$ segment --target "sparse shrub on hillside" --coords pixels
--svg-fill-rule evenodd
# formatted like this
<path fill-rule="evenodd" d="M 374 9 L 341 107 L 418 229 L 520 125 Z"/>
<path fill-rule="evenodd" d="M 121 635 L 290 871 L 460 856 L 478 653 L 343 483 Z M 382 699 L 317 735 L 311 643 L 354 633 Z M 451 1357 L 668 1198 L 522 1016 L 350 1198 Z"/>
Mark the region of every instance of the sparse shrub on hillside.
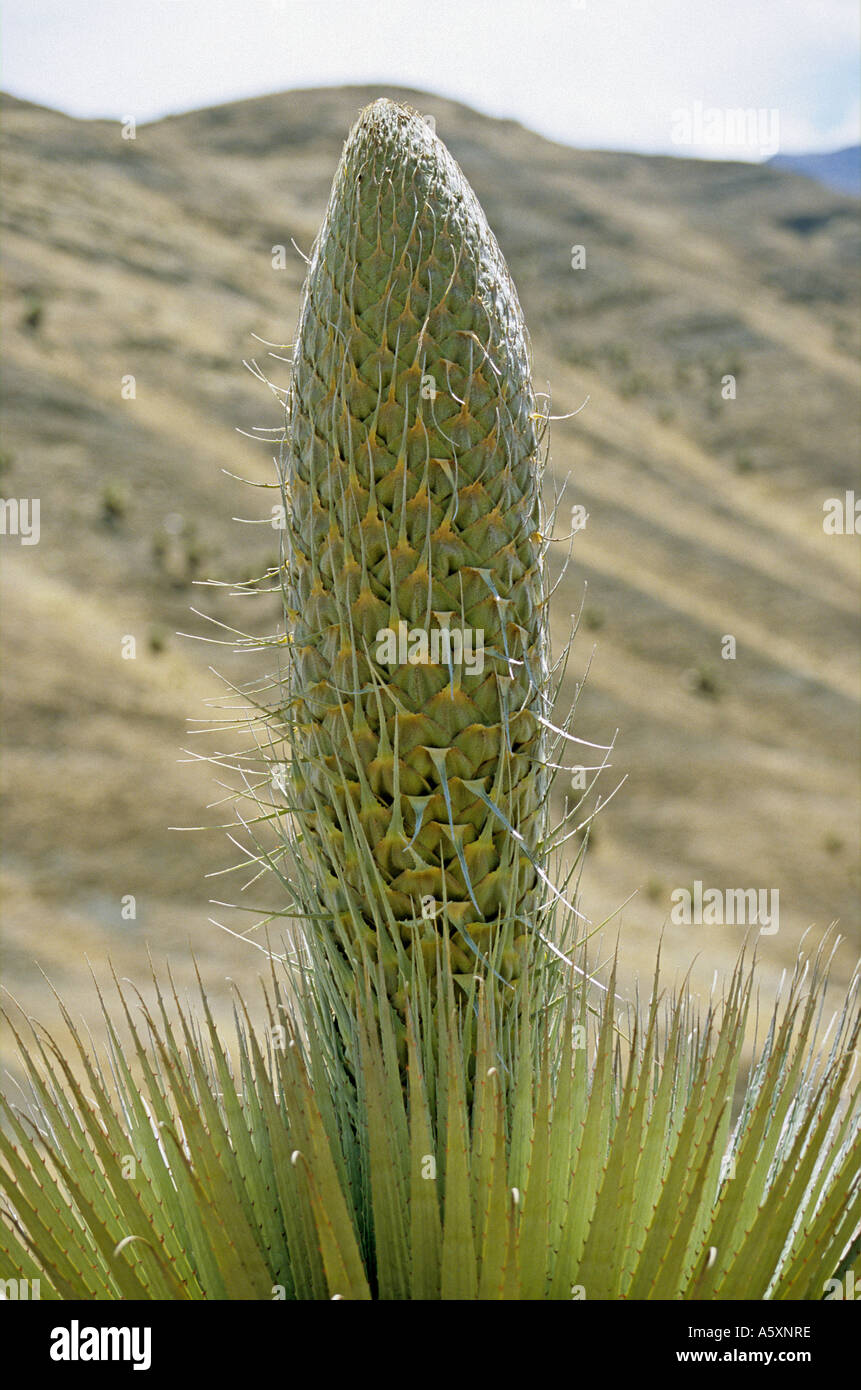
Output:
<path fill-rule="evenodd" d="M 148 647 L 151 653 L 155 655 L 160 655 L 166 650 L 168 643 L 168 631 L 163 625 L 155 624 L 150 627 L 148 635 Z"/>
<path fill-rule="evenodd" d="M 106 525 L 113 526 L 125 519 L 128 508 L 128 492 L 122 485 L 112 482 L 105 485 L 101 495 L 101 519 Z"/>
<path fill-rule="evenodd" d="M 606 619 L 604 611 L 599 608 L 591 606 L 584 608 L 583 615 L 583 623 L 586 629 L 590 631 L 597 631 L 604 627 Z"/>
<path fill-rule="evenodd" d="M 210 548 L 200 539 L 196 523 L 179 516 L 171 516 L 154 534 L 151 543 L 151 553 L 155 569 L 173 588 L 183 589 L 199 577 L 204 564 L 210 556 Z"/>
<path fill-rule="evenodd" d="M 640 395 L 653 389 L 653 383 L 650 377 L 642 372 L 635 372 L 624 377 L 619 386 L 619 392 L 626 400 Z"/>
<path fill-rule="evenodd" d="M 207 548 L 199 537 L 196 523 L 188 523 L 183 533 L 184 553 L 187 579 L 188 583 L 198 576 L 208 553 Z"/>
<path fill-rule="evenodd" d="M 612 367 L 620 371 L 629 369 L 631 364 L 631 354 L 630 349 L 626 344 L 607 344 L 603 350 L 605 358 Z"/>
<path fill-rule="evenodd" d="M 44 318 L 44 304 L 41 298 L 34 296 L 30 296 L 27 301 L 26 306 L 21 318 L 22 326 L 32 332 L 36 332 L 41 328 Z"/>
<path fill-rule="evenodd" d="M 724 692 L 723 684 L 719 680 L 713 667 L 707 663 L 703 663 L 684 673 L 684 682 L 692 692 L 704 698 L 718 701 Z"/>

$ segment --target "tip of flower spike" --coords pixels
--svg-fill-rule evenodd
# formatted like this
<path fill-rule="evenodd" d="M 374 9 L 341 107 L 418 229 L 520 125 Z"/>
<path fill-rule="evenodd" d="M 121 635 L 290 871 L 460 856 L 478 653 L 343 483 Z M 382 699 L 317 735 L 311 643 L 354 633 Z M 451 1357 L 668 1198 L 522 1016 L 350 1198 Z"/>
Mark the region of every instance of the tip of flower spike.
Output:
<path fill-rule="evenodd" d="M 361 132 L 369 136 L 378 135 L 385 135 L 398 131 L 402 132 L 413 125 L 421 128 L 418 132 L 432 138 L 431 127 L 418 111 L 408 105 L 394 101 L 388 98 L 379 98 L 362 109 L 351 133 L 354 136 Z"/>
<path fill-rule="evenodd" d="M 361 179 L 370 175 L 380 183 L 404 165 L 445 160 L 447 153 L 428 122 L 412 107 L 381 97 L 361 111 L 348 137 L 344 153 L 352 168 L 355 177 Z"/>

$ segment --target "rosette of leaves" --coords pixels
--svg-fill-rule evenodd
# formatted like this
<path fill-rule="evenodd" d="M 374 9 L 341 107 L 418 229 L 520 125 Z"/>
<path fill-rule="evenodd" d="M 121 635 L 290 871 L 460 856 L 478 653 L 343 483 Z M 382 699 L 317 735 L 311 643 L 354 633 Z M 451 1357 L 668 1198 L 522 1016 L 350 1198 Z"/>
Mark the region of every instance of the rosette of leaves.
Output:
<path fill-rule="evenodd" d="M 649 1007 L 617 1014 L 611 987 L 592 1011 L 581 988 L 569 988 L 555 1022 L 521 1011 L 512 1067 L 501 1066 L 492 1014 L 478 985 L 469 1011 L 455 1005 L 452 980 L 433 1011 L 411 1002 L 406 1009 L 409 1082 L 404 1088 L 394 1040 L 401 1020 L 381 982 L 366 978 L 359 990 L 356 1023 L 362 1060 L 360 1093 L 323 1033 L 301 983 L 272 970 L 266 1026 L 255 1026 L 237 997 L 235 1046 L 229 1052 L 213 1022 L 204 991 L 197 1011 L 157 987 L 154 1010 L 120 988 L 118 1005 L 105 1008 L 108 1062 L 84 1044 L 64 1010 L 72 1045 L 37 1028 L 21 1038 L 23 1086 L 16 1101 L 4 1101 L 1 1145 L 0 1277 L 9 1298 L 23 1281 L 39 1280 L 40 1298 L 165 1299 L 821 1299 L 851 1272 L 861 1280 L 858 1086 L 852 1079 L 859 1026 L 857 979 L 826 1039 L 818 1036 L 827 971 L 821 957 L 799 965 L 749 1070 L 740 1066 L 753 976 L 740 962 L 726 992 L 699 1014 L 689 995 L 662 996 L 656 975 Z M 474 1060 L 475 1083 L 468 1097 L 469 1061 Z"/>

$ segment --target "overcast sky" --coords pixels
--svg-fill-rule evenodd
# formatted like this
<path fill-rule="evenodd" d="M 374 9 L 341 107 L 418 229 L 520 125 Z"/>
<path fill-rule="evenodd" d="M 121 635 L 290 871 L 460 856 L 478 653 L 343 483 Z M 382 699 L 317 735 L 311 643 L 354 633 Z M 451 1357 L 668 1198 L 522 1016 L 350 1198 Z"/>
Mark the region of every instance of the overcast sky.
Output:
<path fill-rule="evenodd" d="M 411 86 L 457 99 L 492 115 L 513 118 L 552 138 L 577 146 L 754 159 L 770 156 L 776 135 L 784 152 L 830 149 L 859 142 L 859 60 L 861 13 L 857 0 L 2 0 L 0 82 L 6 91 L 75 115 L 145 119 L 289 88 L 358 83 Z M 761 114 L 741 132 L 723 113 L 741 108 Z"/>

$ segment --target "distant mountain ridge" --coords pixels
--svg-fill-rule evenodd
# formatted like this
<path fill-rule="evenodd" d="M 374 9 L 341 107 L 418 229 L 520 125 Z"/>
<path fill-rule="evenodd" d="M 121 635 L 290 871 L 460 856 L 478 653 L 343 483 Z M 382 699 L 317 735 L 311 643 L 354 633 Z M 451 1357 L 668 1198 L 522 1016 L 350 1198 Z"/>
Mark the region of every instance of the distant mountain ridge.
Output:
<path fill-rule="evenodd" d="M 803 154 L 778 154 L 767 162 L 773 167 L 804 175 L 835 191 L 861 198 L 861 144 L 830 152 Z"/>

